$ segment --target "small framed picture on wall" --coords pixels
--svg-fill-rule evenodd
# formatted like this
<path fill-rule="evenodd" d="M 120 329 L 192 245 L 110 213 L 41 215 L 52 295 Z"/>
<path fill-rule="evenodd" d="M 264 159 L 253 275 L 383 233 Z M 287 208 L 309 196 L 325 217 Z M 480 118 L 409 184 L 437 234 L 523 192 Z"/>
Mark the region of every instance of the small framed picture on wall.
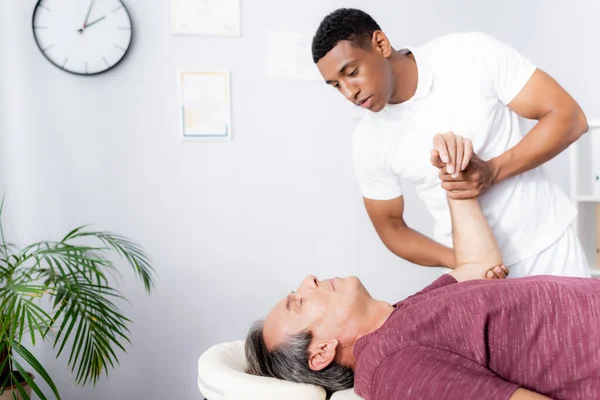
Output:
<path fill-rule="evenodd" d="M 231 117 L 231 103 L 230 70 L 223 70 L 177 69 L 178 101 L 182 139 L 203 140 L 232 140 Z"/>
<path fill-rule="evenodd" d="M 241 0 L 171 0 L 172 26 L 172 33 L 182 35 L 198 35 L 221 36 L 241 36 Z"/>

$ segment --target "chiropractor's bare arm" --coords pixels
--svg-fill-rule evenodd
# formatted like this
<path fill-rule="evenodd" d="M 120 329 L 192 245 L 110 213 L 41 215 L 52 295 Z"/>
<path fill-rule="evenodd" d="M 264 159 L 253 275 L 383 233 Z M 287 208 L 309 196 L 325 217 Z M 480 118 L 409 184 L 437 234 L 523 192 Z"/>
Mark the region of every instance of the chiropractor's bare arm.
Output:
<path fill-rule="evenodd" d="M 450 268 L 454 268 L 454 257 L 453 250 L 440 244 L 424 235 L 414 230 L 407 226 L 403 218 L 404 206 L 404 202 L 403 195 L 397 198 L 390 200 L 375 200 L 364 198 L 365 207 L 377 233 L 388 249 L 400 257 L 418 265 L 427 266 L 442 266 Z"/>
<path fill-rule="evenodd" d="M 513 394 L 510 398 L 510 400 L 551 400 L 550 398 L 534 392 L 525 389 L 519 388 Z"/>
<path fill-rule="evenodd" d="M 532 169 L 555 157 L 588 130 L 586 117 L 579 105 L 553 78 L 541 70 L 537 69 L 524 87 L 507 106 L 516 113 L 526 118 L 538 120 L 537 124 L 513 147 L 496 157 L 486 161 L 474 156 L 473 160 L 465 170 L 461 163 L 461 173 L 456 177 L 452 176 L 457 163 L 447 159 L 452 153 L 454 142 L 448 142 L 448 149 L 440 144 L 435 145 L 432 154 L 432 164 L 440 169 L 449 161 L 449 171 L 440 173 L 444 189 L 449 190 L 449 196 L 458 199 L 464 199 L 478 197 L 487 191 L 491 186 L 504 180 Z"/>
<path fill-rule="evenodd" d="M 538 122 L 522 140 L 515 146 L 499 156 L 488 161 L 494 171 L 493 183 L 497 183 L 536 167 L 551 159 L 564 150 L 588 130 L 586 117 L 579 105 L 553 78 L 541 70 L 537 69 L 520 93 L 508 104 L 509 108 L 525 118 L 538 120 Z"/>

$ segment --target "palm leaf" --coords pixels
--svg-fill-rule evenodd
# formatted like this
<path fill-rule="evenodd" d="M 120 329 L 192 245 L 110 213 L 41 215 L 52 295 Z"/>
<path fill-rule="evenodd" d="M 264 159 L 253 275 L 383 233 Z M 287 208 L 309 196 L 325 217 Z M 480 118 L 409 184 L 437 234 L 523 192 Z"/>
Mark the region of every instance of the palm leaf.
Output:
<path fill-rule="evenodd" d="M 122 236 L 106 232 L 87 232 L 82 230 L 78 230 L 67 238 L 71 239 L 82 238 L 91 236 L 100 240 L 108 247 L 113 249 L 125 259 L 134 270 L 134 271 L 143 282 L 145 289 L 149 292 L 153 286 L 152 274 L 155 272 L 142 248 Z"/>
<path fill-rule="evenodd" d="M 58 400 L 60 400 L 60 396 L 57 388 L 47 372 L 35 357 L 24 347 L 18 343 L 14 342 L 13 347 L 14 351 L 26 361 L 33 369 L 48 385 Z M 37 385 L 26 373 L 24 369 L 20 368 L 20 364 L 15 360 L 13 358 L 13 363 L 17 369 L 25 378 L 27 382 L 41 399 L 45 399 L 45 397 Z"/>
<path fill-rule="evenodd" d="M 121 314 L 116 306 L 105 297 L 119 296 L 113 289 L 106 287 L 101 287 L 100 291 L 96 291 L 96 287 L 83 283 L 66 287 L 64 297 L 68 303 L 60 311 L 63 317 L 62 325 L 56 336 L 55 345 L 59 347 L 58 354 L 62 352 L 67 342 L 75 331 L 68 363 L 72 372 L 76 373 L 76 382 L 84 384 L 90 381 L 96 382 L 103 369 L 108 373 L 104 366 L 118 364 L 118 359 L 112 348 L 114 345 L 123 351 L 126 351 L 120 340 L 129 341 L 126 323 L 130 321 Z"/>
<path fill-rule="evenodd" d="M 0 331 L 0 337 L 18 338 L 18 342 L 22 342 L 23 334 L 26 329 L 30 331 L 32 342 L 35 343 L 35 335 L 38 334 L 43 338 L 48 326 L 50 326 L 52 319 L 48 313 L 42 308 L 36 304 L 36 300 L 45 292 L 44 288 L 38 285 L 27 285 L 15 283 L 5 286 L 0 293 L 0 308 L 5 316 Z"/>

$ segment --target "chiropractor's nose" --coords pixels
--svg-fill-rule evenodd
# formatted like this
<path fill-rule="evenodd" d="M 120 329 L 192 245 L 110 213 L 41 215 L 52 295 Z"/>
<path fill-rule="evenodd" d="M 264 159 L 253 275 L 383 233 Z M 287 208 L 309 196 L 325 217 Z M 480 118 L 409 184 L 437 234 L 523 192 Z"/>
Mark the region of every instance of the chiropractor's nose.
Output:
<path fill-rule="evenodd" d="M 354 103 L 356 103 L 358 99 L 358 94 L 360 93 L 360 89 L 356 85 L 349 83 L 345 82 L 341 82 L 340 85 L 342 94 L 350 101 Z"/>

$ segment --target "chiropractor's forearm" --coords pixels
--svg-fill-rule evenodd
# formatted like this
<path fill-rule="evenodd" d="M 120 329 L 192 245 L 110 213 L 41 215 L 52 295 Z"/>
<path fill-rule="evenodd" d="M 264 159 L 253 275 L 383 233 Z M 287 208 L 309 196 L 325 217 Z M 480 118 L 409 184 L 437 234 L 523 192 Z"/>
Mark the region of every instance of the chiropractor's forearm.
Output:
<path fill-rule="evenodd" d="M 455 261 L 457 266 L 468 265 L 475 267 L 481 267 L 483 273 L 490 268 L 502 264 L 502 258 L 496 241 L 477 199 L 459 200 L 449 199 L 448 200 L 451 214 L 453 242 Z"/>
<path fill-rule="evenodd" d="M 450 268 L 454 268 L 454 257 L 453 250 L 437 242 L 405 225 L 398 225 L 389 227 L 380 233 L 382 240 L 388 249 L 400 257 L 415 264 L 423 266 L 442 266 Z"/>
<path fill-rule="evenodd" d="M 553 158 L 565 149 L 587 131 L 588 127 L 587 123 L 580 114 L 570 115 L 559 112 L 550 112 L 541 118 L 534 128 L 516 145 L 502 154 L 489 161 L 496 173 L 493 182 L 494 184 L 532 169 L 544 163 Z"/>

